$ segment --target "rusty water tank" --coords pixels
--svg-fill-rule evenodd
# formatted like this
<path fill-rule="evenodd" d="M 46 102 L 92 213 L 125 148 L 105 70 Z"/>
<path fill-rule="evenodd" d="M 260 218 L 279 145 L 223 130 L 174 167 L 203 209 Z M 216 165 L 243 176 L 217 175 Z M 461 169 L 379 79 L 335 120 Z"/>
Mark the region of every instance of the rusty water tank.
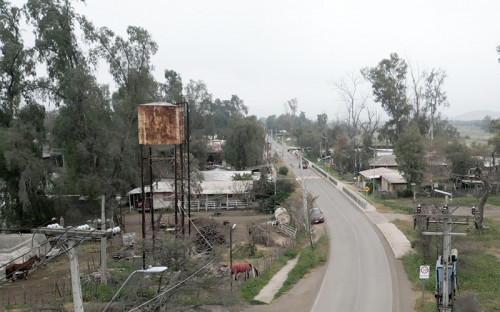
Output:
<path fill-rule="evenodd" d="M 184 127 L 183 106 L 170 104 L 165 102 L 157 102 L 153 103 L 141 104 L 138 108 L 138 126 L 139 144 L 144 145 L 178 145 L 184 143 Z"/>

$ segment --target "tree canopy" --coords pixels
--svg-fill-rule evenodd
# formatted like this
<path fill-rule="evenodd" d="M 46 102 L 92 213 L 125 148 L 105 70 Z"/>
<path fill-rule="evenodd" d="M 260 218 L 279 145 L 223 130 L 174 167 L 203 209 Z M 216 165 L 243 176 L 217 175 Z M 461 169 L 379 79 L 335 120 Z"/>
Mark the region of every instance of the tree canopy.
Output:
<path fill-rule="evenodd" d="M 409 184 L 414 183 L 419 184 L 422 182 L 424 173 L 426 166 L 426 150 L 423 138 L 416 125 L 404 132 L 396 144 L 394 152 L 396 156 L 396 160 L 398 164 L 398 167 Z"/>

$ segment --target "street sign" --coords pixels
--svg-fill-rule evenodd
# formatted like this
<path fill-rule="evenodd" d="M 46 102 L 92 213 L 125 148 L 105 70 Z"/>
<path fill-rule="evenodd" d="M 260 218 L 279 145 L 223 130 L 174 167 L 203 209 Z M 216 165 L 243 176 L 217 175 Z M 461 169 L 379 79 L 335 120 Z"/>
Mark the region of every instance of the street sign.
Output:
<path fill-rule="evenodd" d="M 370 190 L 370 189 L 367 185 L 364 189 L 365 192 L 369 192 Z"/>
<path fill-rule="evenodd" d="M 430 267 L 429 265 L 424 265 L 420 266 L 420 279 L 429 279 Z"/>
<path fill-rule="evenodd" d="M 320 158 L 317 158 L 317 159 L 318 164 L 321 160 Z"/>
<path fill-rule="evenodd" d="M 328 169 L 330 166 L 330 164 L 327 164 Z"/>

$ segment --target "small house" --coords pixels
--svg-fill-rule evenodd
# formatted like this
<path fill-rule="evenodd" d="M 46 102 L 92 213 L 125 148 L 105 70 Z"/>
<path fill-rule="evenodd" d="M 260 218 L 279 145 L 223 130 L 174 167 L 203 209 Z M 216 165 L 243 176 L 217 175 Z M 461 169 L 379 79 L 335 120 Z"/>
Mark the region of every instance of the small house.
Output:
<path fill-rule="evenodd" d="M 360 172 L 360 174 L 365 180 L 369 181 L 373 181 L 375 186 L 375 191 L 383 193 L 389 193 L 392 195 L 396 195 L 397 191 L 407 189 L 407 182 L 401 174 L 396 170 L 385 168 L 374 168 L 366 170 Z"/>

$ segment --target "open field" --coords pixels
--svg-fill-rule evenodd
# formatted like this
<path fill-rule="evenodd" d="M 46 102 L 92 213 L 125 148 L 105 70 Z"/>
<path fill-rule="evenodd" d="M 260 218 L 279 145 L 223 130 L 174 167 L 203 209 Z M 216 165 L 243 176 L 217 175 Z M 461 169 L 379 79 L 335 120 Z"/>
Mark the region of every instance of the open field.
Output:
<path fill-rule="evenodd" d="M 482 130 L 478 127 L 472 126 L 456 126 L 457 129 L 460 134 L 461 137 L 469 147 L 473 142 L 477 143 L 486 144 L 488 140 L 492 135 L 491 133 L 486 132 Z"/>

